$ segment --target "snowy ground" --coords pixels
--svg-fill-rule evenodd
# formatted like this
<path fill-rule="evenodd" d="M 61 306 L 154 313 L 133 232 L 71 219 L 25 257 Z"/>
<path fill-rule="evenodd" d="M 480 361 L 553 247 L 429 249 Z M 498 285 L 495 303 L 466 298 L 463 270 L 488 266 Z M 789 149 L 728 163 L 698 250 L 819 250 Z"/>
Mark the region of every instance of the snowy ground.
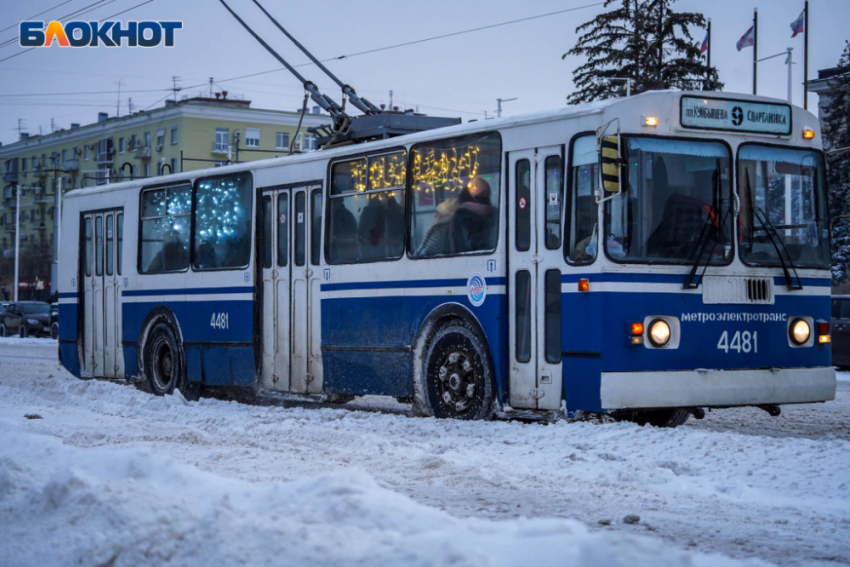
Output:
<path fill-rule="evenodd" d="M 710 565 L 850 565 L 850 376 L 842 373 L 836 402 L 785 408 L 778 419 L 758 409 L 722 410 L 674 430 L 644 429 L 631 424 L 558 423 L 550 426 L 500 422 L 468 423 L 406 417 L 406 407 L 380 399 L 358 400 L 345 409 L 262 407 L 208 399 L 188 404 L 177 395 L 160 399 L 120 384 L 76 380 L 57 366 L 55 340 L 0 339 L 0 565 L 198 565 L 273 564 L 302 565 Z M 638 523 L 623 523 L 627 514 L 641 517 Z"/>

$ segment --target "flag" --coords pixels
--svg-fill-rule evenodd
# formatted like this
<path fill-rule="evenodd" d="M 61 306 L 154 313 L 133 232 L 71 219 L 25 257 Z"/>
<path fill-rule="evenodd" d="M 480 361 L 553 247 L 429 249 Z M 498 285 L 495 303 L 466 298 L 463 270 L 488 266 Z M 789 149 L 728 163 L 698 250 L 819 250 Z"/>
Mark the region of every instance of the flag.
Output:
<path fill-rule="evenodd" d="M 749 28 L 745 34 L 739 39 L 736 45 L 738 51 L 740 51 L 745 47 L 754 46 L 754 26 Z"/>
<path fill-rule="evenodd" d="M 708 49 L 709 38 L 708 33 L 707 33 L 701 45 L 700 49 L 700 53 L 701 55 L 705 53 Z"/>
<path fill-rule="evenodd" d="M 805 31 L 805 8 L 796 20 L 789 25 L 793 31 L 792 38 Z"/>

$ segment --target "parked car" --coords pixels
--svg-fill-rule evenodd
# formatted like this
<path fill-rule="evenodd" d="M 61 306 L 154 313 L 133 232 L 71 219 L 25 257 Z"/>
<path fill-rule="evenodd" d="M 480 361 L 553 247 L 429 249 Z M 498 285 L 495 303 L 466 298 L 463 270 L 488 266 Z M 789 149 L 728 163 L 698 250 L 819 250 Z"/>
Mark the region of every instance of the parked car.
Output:
<path fill-rule="evenodd" d="M 832 346 L 832 364 L 840 368 L 845 368 L 850 367 L 850 295 L 836 295 L 832 297 L 832 317 L 831 324 Z"/>
<path fill-rule="evenodd" d="M 51 332 L 50 317 L 50 306 L 47 302 L 31 301 L 23 301 L 19 302 L 10 302 L 0 314 L 0 336 L 11 336 L 16 334 L 21 337 L 34 336 L 50 336 Z"/>
<path fill-rule="evenodd" d="M 59 303 L 55 302 L 50 304 L 50 323 L 51 337 L 54 339 L 58 339 L 59 333 L 59 314 L 58 304 Z"/>

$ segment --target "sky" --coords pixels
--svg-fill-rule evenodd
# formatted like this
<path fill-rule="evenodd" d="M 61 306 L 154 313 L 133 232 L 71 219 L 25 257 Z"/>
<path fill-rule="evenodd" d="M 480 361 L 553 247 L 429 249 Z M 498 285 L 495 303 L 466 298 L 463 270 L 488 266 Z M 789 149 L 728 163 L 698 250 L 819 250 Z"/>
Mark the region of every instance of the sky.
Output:
<path fill-rule="evenodd" d="M 251 100 L 253 107 L 289 110 L 301 108 L 303 86 L 266 52 L 216 0 L 0 0 L 0 59 L 15 56 L 0 63 L 0 143 L 16 142 L 20 120 L 29 134 L 45 134 L 74 122 L 85 124 L 96 121 L 98 112 L 127 114 L 131 98 L 134 111 L 162 106 L 177 78 L 181 96 L 209 95 L 211 76 L 214 90 Z M 483 0 L 431 0 L 424 2 L 397 0 L 282 2 L 264 0 L 265 8 L 320 59 L 339 58 L 325 63 L 334 73 L 375 104 L 392 104 L 431 115 L 458 116 L 468 120 L 495 116 L 498 98 L 518 100 L 503 103 L 503 116 L 561 107 L 573 88 L 572 71 L 585 61 L 576 57 L 561 58 L 576 42 L 575 28 L 604 10 L 599 0 L 527 0 L 523 2 Z M 738 52 L 734 44 L 752 24 L 753 8 L 759 8 L 759 57 L 766 57 L 794 47 L 793 103 L 803 105 L 803 35 L 792 38 L 790 25 L 803 9 L 803 0 L 678 0 L 674 10 L 700 12 L 713 21 L 712 62 L 718 69 L 727 93 L 752 91 L 752 47 Z M 182 20 L 184 28 L 175 32 L 175 46 L 151 48 L 40 48 L 25 52 L 15 39 L 20 22 L 46 10 L 37 20 Z M 836 66 L 850 34 L 850 0 L 810 0 L 809 78 L 817 78 L 817 70 Z M 309 62 L 264 16 L 251 0 L 227 0 L 230 5 L 294 66 Z M 759 64 L 759 95 L 787 98 L 787 69 L 782 56 Z M 360 55 L 360 52 L 569 9 L 574 10 L 488 29 Z M 311 64 L 297 69 L 340 103 L 340 89 Z M 69 19 L 62 16 L 91 6 L 89 12 Z M 816 112 L 817 95 L 809 94 L 809 108 Z M 694 29 L 694 43 L 701 42 L 706 32 Z M 232 78 L 272 70 L 277 71 L 243 79 Z"/>

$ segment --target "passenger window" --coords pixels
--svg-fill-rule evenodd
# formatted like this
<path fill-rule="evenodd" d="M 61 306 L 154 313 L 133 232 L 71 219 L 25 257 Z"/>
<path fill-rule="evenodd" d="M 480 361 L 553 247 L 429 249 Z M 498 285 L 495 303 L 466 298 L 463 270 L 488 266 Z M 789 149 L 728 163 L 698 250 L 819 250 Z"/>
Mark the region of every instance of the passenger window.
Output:
<path fill-rule="evenodd" d="M 598 155 L 595 136 L 586 136 L 576 140 L 573 145 L 571 163 L 571 177 L 568 213 L 566 222 L 567 260 L 575 264 L 587 264 L 594 261 L 598 252 L 597 209 L 595 194 L 598 183 Z"/>
<path fill-rule="evenodd" d="M 142 193 L 141 237 L 139 259 L 139 272 L 145 274 L 181 271 L 188 269 L 189 259 L 189 242 L 191 199 L 191 186 L 187 185 L 147 190 Z"/>
<path fill-rule="evenodd" d="M 305 211 L 305 195 L 303 191 L 298 191 L 295 196 L 295 244 L 294 259 L 296 267 L 305 265 L 305 239 L 306 233 L 305 226 L 307 221 Z"/>
<path fill-rule="evenodd" d="M 418 145 L 411 151 L 411 195 L 410 256 L 415 257 L 428 257 L 494 250 L 498 239 L 499 203 L 501 171 L 501 140 L 497 133 L 483 133 Z"/>
<path fill-rule="evenodd" d="M 289 228 L 288 193 L 281 193 L 278 197 L 278 225 L 277 254 L 277 263 L 278 267 L 285 267 L 288 263 L 289 239 Z"/>
<path fill-rule="evenodd" d="M 561 206 L 563 191 L 563 173 L 560 156 L 548 156 L 545 161 L 545 239 L 547 249 L 555 250 L 561 247 Z"/>
<path fill-rule="evenodd" d="M 92 253 L 92 233 L 91 218 L 85 218 L 85 241 L 84 246 L 85 250 L 84 254 L 85 258 L 85 273 L 87 277 L 92 275 L 91 255 Z"/>
<path fill-rule="evenodd" d="M 101 216 L 97 216 L 95 222 L 95 276 L 103 276 L 103 219 Z"/>
<path fill-rule="evenodd" d="M 328 220 L 327 261 L 332 264 L 339 264 L 399 258 L 403 254 L 405 227 L 405 202 L 406 152 L 396 152 L 334 164 L 332 169 L 331 200 Z"/>
<path fill-rule="evenodd" d="M 114 219 L 112 214 L 106 216 L 106 275 L 113 275 L 114 265 L 114 225 L 113 227 Z"/>
<path fill-rule="evenodd" d="M 273 224 L 271 202 L 271 196 L 263 196 L 263 230 L 262 249 L 263 257 L 262 262 L 263 268 L 267 269 L 271 268 L 272 262 L 272 232 Z"/>
<path fill-rule="evenodd" d="M 531 361 L 531 324 L 532 294 L 530 272 L 526 270 L 516 271 L 515 278 L 516 297 L 515 308 L 516 330 L 515 342 L 516 358 L 518 362 L 525 363 Z"/>
<path fill-rule="evenodd" d="M 322 197 L 322 189 L 314 189 L 311 194 L 311 240 L 310 244 L 311 252 L 311 265 L 320 265 L 321 245 L 320 247 L 321 239 Z"/>
<path fill-rule="evenodd" d="M 516 251 L 528 251 L 530 248 L 531 234 L 531 174 L 530 161 L 525 158 L 516 162 L 515 175 L 516 198 L 515 243 Z"/>
<path fill-rule="evenodd" d="M 252 181 L 250 173 L 239 173 L 229 176 L 201 179 L 196 184 L 194 199 L 194 244 L 193 265 L 196 270 L 242 268 L 248 266 L 251 248 L 251 225 Z"/>

